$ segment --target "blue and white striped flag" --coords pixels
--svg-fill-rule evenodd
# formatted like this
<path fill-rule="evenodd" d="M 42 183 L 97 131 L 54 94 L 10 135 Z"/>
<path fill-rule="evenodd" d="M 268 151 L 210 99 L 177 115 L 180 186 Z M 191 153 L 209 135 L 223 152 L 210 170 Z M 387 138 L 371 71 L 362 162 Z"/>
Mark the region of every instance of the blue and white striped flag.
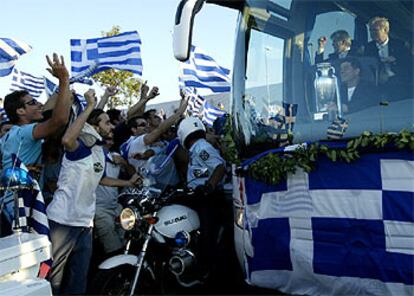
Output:
<path fill-rule="evenodd" d="M 204 104 L 202 121 L 211 127 L 212 127 L 215 120 L 220 117 L 224 116 L 227 113 L 223 110 L 221 110 L 213 106 L 207 102 L 204 103 Z"/>
<path fill-rule="evenodd" d="M 75 94 L 74 97 L 74 101 L 72 107 L 73 110 L 76 115 L 76 117 L 80 115 L 85 109 L 87 105 L 87 102 L 83 95 L 77 94 Z"/>
<path fill-rule="evenodd" d="M 91 39 L 71 39 L 71 57 L 72 67 L 71 65 L 72 76 L 77 77 L 91 76 L 104 70 L 113 69 L 129 71 L 142 76 L 141 41 L 140 37 L 137 31 L 131 31 L 108 37 L 95 38 Z"/>
<path fill-rule="evenodd" d="M 15 39 L 9 38 L 0 38 L 0 77 L 9 75 L 12 71 L 18 58 L 22 55 L 30 51 L 31 51 L 31 46 L 21 41 Z"/>
<path fill-rule="evenodd" d="M 187 87 L 185 87 L 183 91 L 184 91 L 185 95 L 188 96 L 188 104 L 187 111 L 191 113 L 192 115 L 197 116 L 202 115 L 202 110 L 205 100 L 204 98 L 198 95 L 196 89 Z"/>
<path fill-rule="evenodd" d="M 229 79 L 230 70 L 229 70 L 218 65 L 213 58 L 206 54 L 198 47 L 192 46 L 191 49 L 190 58 L 185 62 L 180 64 L 181 71 L 180 72 L 180 78 L 184 83 L 185 87 L 192 87 L 198 89 L 198 90 L 203 89 L 210 91 L 212 93 L 230 92 L 230 77 Z"/>
<path fill-rule="evenodd" d="M 45 90 L 48 97 L 50 97 L 54 93 L 58 91 L 58 85 L 57 85 L 46 77 L 44 77 Z"/>
<path fill-rule="evenodd" d="M 330 139 L 342 139 L 349 125 L 348 121 L 345 119 L 341 118 L 337 118 L 331 123 L 327 130 L 327 138 Z"/>
<path fill-rule="evenodd" d="M 40 96 L 43 91 L 45 87 L 44 78 L 42 77 L 38 77 L 25 72 L 14 69 L 13 72 L 12 82 L 11 84 L 10 91 L 23 90 L 27 91 L 32 97 L 37 98 Z"/>
<path fill-rule="evenodd" d="M 46 207 L 40 187 L 37 181 L 33 178 L 34 185 L 32 189 L 25 189 L 19 190 L 19 223 L 22 228 L 22 231 L 27 232 L 33 232 L 42 235 L 46 235 L 50 242 L 50 232 L 48 220 L 46 212 Z M 40 277 L 45 278 L 52 265 L 52 260 L 50 259 L 41 264 L 39 274 Z M 12 161 L 14 166 L 22 169 L 27 172 L 29 172 L 27 168 L 15 154 L 12 154 Z"/>

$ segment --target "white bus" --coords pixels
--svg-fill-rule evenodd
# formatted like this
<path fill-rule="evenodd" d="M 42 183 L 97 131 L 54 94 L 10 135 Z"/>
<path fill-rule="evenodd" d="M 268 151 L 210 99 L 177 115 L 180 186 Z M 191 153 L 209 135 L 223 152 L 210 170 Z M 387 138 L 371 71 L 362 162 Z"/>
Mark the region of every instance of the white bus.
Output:
<path fill-rule="evenodd" d="M 232 8 L 239 11 L 232 80 L 231 103 L 232 135 L 242 162 L 233 179 L 233 193 L 235 217 L 235 239 L 237 254 L 249 284 L 278 290 L 286 293 L 306 295 L 335 294 L 413 295 L 414 291 L 414 130 L 413 62 L 414 54 L 413 31 L 413 1 L 369 0 L 247 0 L 243 1 L 195 0 L 182 0 L 177 8 L 174 37 L 174 52 L 177 59 L 184 61 L 189 57 L 193 21 L 198 11 L 210 3 Z"/>

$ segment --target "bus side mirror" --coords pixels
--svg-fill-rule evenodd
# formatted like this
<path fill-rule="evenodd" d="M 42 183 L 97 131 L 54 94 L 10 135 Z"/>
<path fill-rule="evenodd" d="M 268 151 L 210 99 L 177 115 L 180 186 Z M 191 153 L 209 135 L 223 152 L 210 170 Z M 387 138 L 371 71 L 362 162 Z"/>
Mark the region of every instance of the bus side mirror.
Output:
<path fill-rule="evenodd" d="M 173 39 L 173 49 L 175 58 L 180 61 L 185 61 L 189 58 L 192 41 L 192 33 L 194 17 L 200 10 L 205 0 L 181 0 L 177 8 L 175 20 Z"/>

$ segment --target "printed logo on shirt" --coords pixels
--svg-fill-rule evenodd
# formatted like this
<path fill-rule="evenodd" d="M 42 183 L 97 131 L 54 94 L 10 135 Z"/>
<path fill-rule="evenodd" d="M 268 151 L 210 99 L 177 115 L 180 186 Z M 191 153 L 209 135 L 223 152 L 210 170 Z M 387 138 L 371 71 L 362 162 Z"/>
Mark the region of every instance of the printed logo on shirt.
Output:
<path fill-rule="evenodd" d="M 209 176 L 209 172 L 207 171 L 203 172 L 203 170 L 199 169 L 194 169 L 193 172 L 193 176 L 196 178 L 207 177 Z"/>
<path fill-rule="evenodd" d="M 103 165 L 99 162 L 95 162 L 93 166 L 94 166 L 94 170 L 97 174 L 98 173 L 102 172 L 104 168 L 103 169 Z"/>
<path fill-rule="evenodd" d="M 207 151 L 203 150 L 204 151 L 201 151 L 199 155 L 202 160 L 204 161 L 208 160 L 210 155 L 209 155 Z"/>

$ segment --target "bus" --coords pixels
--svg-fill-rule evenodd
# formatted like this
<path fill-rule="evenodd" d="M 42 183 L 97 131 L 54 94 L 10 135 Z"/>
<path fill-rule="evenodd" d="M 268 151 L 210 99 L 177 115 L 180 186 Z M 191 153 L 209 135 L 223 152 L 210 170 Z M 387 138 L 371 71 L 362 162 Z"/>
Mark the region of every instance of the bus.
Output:
<path fill-rule="evenodd" d="M 413 295 L 414 291 L 414 130 L 413 62 L 414 55 L 413 30 L 413 1 L 369 0 L 182 0 L 178 5 L 175 22 L 173 47 L 175 57 L 182 62 L 189 58 L 194 20 L 198 11 L 211 4 L 235 9 L 239 13 L 233 65 L 228 138 L 232 139 L 235 148 L 233 159 L 240 160 L 233 167 L 234 235 L 237 255 L 244 272 L 246 282 L 255 286 L 276 289 L 284 293 L 304 295 L 337 294 Z"/>

